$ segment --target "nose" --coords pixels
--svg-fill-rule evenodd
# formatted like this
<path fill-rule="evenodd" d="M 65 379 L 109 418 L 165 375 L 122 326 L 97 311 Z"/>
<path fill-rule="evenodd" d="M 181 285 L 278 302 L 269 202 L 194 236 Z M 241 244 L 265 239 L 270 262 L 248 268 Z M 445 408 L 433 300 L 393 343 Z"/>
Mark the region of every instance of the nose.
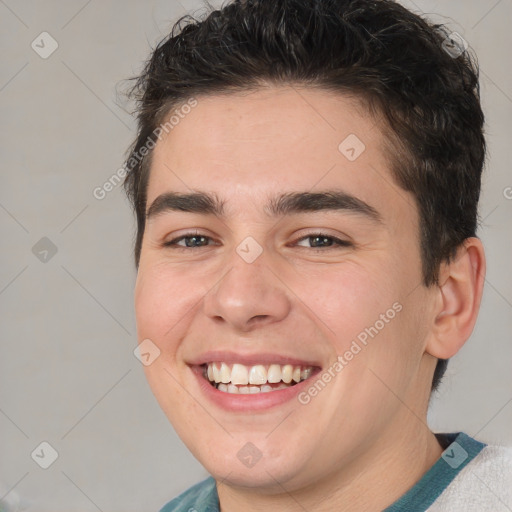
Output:
<path fill-rule="evenodd" d="M 230 262 L 230 269 L 226 272 L 217 285 L 206 295 L 203 306 L 205 314 L 216 322 L 224 322 L 240 332 L 248 332 L 258 327 L 281 321 L 289 314 L 291 306 L 290 293 L 287 287 L 278 276 L 277 272 L 271 268 L 270 263 L 263 252 L 255 262 L 247 263 L 235 253 Z"/>

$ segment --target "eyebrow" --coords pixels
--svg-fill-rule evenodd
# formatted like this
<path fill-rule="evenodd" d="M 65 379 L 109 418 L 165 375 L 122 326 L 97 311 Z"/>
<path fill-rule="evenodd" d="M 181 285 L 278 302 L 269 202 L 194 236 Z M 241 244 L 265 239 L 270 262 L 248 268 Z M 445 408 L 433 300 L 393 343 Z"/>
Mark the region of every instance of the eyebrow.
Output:
<path fill-rule="evenodd" d="M 361 215 L 375 222 L 382 223 L 382 217 L 376 209 L 362 200 L 343 191 L 335 190 L 329 190 L 318 192 L 289 192 L 271 198 L 263 209 L 267 215 L 274 217 L 301 213 L 321 211 L 345 211 Z M 164 213 L 174 211 L 216 216 L 221 217 L 225 216 L 224 202 L 219 199 L 217 195 L 203 192 L 198 192 L 186 194 L 174 192 L 167 192 L 157 197 L 146 212 L 146 220 Z"/>

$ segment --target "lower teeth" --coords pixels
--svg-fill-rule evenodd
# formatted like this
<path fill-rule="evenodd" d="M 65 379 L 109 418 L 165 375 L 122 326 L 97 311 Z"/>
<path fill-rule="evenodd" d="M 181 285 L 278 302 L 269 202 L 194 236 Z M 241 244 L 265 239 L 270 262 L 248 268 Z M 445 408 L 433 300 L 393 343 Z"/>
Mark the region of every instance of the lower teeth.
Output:
<path fill-rule="evenodd" d="M 290 388 L 293 384 L 280 383 L 276 385 L 272 386 L 267 384 L 259 386 L 254 385 L 250 386 L 239 386 L 231 384 L 217 383 L 219 384 L 213 384 L 219 391 L 234 394 L 248 394 L 263 393 L 283 389 Z"/>

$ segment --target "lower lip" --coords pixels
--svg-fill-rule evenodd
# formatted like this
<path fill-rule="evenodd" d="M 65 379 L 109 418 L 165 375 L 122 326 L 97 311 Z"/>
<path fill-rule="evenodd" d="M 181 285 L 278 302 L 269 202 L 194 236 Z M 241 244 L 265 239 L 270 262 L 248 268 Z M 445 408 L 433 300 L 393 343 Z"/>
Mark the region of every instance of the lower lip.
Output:
<path fill-rule="evenodd" d="M 318 372 L 314 371 L 309 378 L 290 387 L 273 391 L 250 394 L 237 394 L 220 391 L 211 384 L 203 375 L 203 367 L 196 366 L 191 368 L 197 379 L 201 391 L 207 398 L 218 406 L 229 411 L 240 412 L 263 410 L 278 406 L 295 399 L 298 394 L 309 386 L 311 378 Z"/>

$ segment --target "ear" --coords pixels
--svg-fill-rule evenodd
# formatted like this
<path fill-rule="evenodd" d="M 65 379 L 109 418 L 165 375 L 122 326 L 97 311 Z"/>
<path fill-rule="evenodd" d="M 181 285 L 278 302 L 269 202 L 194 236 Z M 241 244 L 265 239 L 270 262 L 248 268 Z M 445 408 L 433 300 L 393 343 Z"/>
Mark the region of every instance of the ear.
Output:
<path fill-rule="evenodd" d="M 438 358 L 447 359 L 455 355 L 471 335 L 476 321 L 482 296 L 486 270 L 485 255 L 482 243 L 478 238 L 473 237 L 465 240 L 458 250 L 453 260 L 442 264 L 440 270 L 434 323 L 426 348 L 426 352 Z"/>

